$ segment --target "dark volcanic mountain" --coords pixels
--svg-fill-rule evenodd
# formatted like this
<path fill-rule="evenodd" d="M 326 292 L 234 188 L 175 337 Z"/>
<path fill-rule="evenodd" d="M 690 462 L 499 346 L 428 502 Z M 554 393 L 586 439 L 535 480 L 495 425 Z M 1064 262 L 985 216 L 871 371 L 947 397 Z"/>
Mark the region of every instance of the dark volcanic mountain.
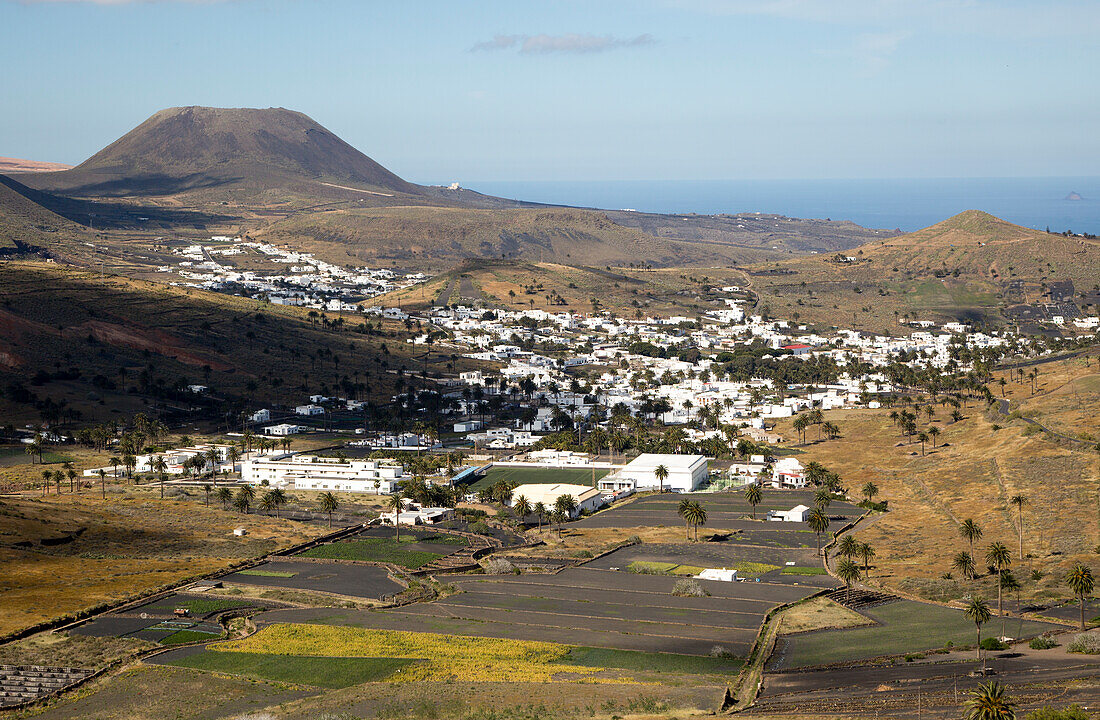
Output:
<path fill-rule="evenodd" d="M 280 108 L 262 109 L 232 109 L 197 107 L 164 109 L 72 170 L 21 176 L 19 180 L 38 189 L 79 196 L 162 195 L 227 186 L 242 186 L 259 190 L 308 184 L 350 185 L 354 188 L 388 194 L 420 194 L 421 188 L 401 179 L 304 114 Z"/>

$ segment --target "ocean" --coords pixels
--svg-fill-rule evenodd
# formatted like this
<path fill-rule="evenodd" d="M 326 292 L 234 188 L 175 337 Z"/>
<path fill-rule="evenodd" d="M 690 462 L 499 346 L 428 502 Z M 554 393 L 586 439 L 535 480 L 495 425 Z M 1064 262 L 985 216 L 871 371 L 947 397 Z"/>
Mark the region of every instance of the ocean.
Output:
<path fill-rule="evenodd" d="M 993 178 L 825 180 L 633 181 L 584 182 L 496 181 L 461 183 L 464 187 L 495 196 L 544 203 L 664 213 L 691 213 L 708 214 L 754 212 L 781 214 L 792 217 L 849 220 L 869 228 L 911 231 L 926 227 L 967 209 L 978 209 L 1023 226 L 1060 232 L 1067 230 L 1100 234 L 1100 177 L 1040 178 Z M 1066 199 L 1073 193 L 1082 199 Z"/>

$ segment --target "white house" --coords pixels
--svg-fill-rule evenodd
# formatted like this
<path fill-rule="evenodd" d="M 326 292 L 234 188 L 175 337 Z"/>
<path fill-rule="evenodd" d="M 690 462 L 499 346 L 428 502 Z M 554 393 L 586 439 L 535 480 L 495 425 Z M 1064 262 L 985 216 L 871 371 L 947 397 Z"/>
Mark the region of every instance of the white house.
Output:
<path fill-rule="evenodd" d="M 698 488 L 708 477 L 708 466 L 706 458 L 701 455 L 687 455 L 643 453 L 618 471 L 610 474 L 599 481 L 600 491 L 616 492 L 624 490 L 657 489 L 662 486 L 667 489 L 677 492 L 691 492 Z M 656 468 L 663 465 L 667 469 L 668 475 L 662 483 L 656 478 Z"/>
<path fill-rule="evenodd" d="M 737 578 L 737 569 L 715 568 L 704 569 L 694 578 L 699 579 L 728 582 L 734 582 Z"/>
<path fill-rule="evenodd" d="M 383 524 L 394 525 L 398 522 L 402 525 L 431 525 L 451 519 L 454 513 L 453 509 L 442 507 L 421 507 L 414 504 L 410 504 L 399 513 L 395 512 L 383 512 L 379 514 L 379 521 Z"/>
<path fill-rule="evenodd" d="M 276 425 L 263 427 L 263 431 L 265 435 L 274 436 L 286 436 L 299 433 L 301 429 L 298 425 L 284 423 Z"/>
<path fill-rule="evenodd" d="M 468 421 L 455 422 L 453 428 L 455 433 L 464 433 L 473 432 L 481 429 L 483 422 L 476 420 L 466 420 Z"/>
<path fill-rule="evenodd" d="M 804 469 L 798 459 L 793 457 L 785 457 L 777 461 L 773 467 L 771 485 L 775 488 L 804 488 L 807 483 Z"/>
<path fill-rule="evenodd" d="M 311 416 L 322 415 L 325 411 L 323 407 L 313 404 L 309 404 L 295 407 L 295 414 L 306 416 Z"/>
<path fill-rule="evenodd" d="M 779 510 L 773 510 L 769 511 L 767 519 L 770 521 L 789 522 L 805 522 L 810 513 L 810 508 L 804 505 L 800 504 L 789 510 L 785 511 Z"/>
<path fill-rule="evenodd" d="M 532 506 L 540 502 L 549 509 L 553 508 L 559 497 L 570 494 L 576 502 L 576 507 L 572 514 L 574 518 L 583 511 L 593 512 L 603 506 L 605 502 L 599 490 L 589 486 L 566 484 L 527 484 L 518 486 L 512 490 L 511 506 L 514 506 L 519 497 L 523 496 L 528 502 Z"/>
<path fill-rule="evenodd" d="M 318 456 L 297 455 L 289 457 L 273 458 L 263 457 L 243 462 L 241 466 L 242 482 L 261 485 L 264 481 L 273 486 L 286 486 L 293 483 L 295 489 L 390 494 L 404 478 L 402 466 L 375 460 L 345 460 Z"/>
<path fill-rule="evenodd" d="M 251 414 L 250 421 L 254 423 L 261 423 L 270 422 L 271 418 L 270 410 L 266 409 L 261 409 Z"/>

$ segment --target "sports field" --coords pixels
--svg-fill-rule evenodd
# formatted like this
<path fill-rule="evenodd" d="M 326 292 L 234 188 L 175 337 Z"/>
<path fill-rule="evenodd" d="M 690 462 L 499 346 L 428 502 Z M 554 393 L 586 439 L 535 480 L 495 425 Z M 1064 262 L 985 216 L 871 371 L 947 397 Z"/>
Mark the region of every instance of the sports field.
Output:
<path fill-rule="evenodd" d="M 493 466 L 486 473 L 484 477 L 473 484 L 470 489 L 475 492 L 492 486 L 501 481 L 506 481 L 517 486 L 525 484 L 567 484 L 595 486 L 596 482 L 610 472 L 606 469 L 578 468 L 538 468 Z"/>

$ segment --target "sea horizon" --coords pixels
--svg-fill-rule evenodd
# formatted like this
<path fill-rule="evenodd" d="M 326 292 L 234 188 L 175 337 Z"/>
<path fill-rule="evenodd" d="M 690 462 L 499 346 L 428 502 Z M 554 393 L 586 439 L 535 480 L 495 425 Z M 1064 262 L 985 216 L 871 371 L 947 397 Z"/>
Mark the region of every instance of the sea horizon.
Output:
<path fill-rule="evenodd" d="M 1013 223 L 1039 230 L 1100 234 L 1100 176 L 1069 176 L 1061 177 L 973 178 L 885 178 L 797 180 L 710 180 L 530 181 L 459 181 L 462 187 L 498 197 L 559 205 L 668 214 L 732 214 L 757 213 L 851 221 L 868 228 L 909 231 L 919 230 L 968 209 L 982 210 Z"/>

